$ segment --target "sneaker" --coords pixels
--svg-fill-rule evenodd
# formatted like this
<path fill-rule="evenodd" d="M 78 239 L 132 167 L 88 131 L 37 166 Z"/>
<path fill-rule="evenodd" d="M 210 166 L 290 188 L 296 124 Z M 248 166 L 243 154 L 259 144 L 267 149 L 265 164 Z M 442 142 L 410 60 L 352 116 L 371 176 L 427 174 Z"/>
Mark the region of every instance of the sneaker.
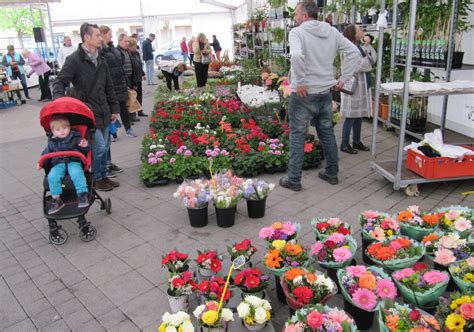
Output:
<path fill-rule="evenodd" d="M 361 142 L 357 142 L 359 143 L 353 143 L 353 148 L 361 151 L 370 151 L 370 148 L 366 146 Z"/>
<path fill-rule="evenodd" d="M 281 178 L 279 182 L 280 186 L 292 190 L 296 192 L 298 192 L 302 190 L 302 187 L 300 183 L 293 183 L 286 177 L 282 178 Z"/>
<path fill-rule="evenodd" d="M 356 154 L 358 153 L 357 150 L 353 149 L 350 145 L 341 145 L 340 150 L 343 152 L 350 154 Z"/>
<path fill-rule="evenodd" d="M 107 167 L 108 170 L 114 173 L 119 173 L 123 172 L 123 168 L 120 167 L 112 163 L 110 163 Z"/>
<path fill-rule="evenodd" d="M 115 188 L 120 186 L 120 183 L 116 181 L 111 180 L 107 177 L 106 177 L 102 179 L 104 182 L 111 186 Z"/>
<path fill-rule="evenodd" d="M 128 129 L 126 132 L 126 136 L 129 137 L 137 137 L 138 135 L 134 132 L 132 128 Z"/>
<path fill-rule="evenodd" d="M 78 208 L 85 208 L 89 206 L 88 193 L 79 193 L 78 196 Z"/>
<path fill-rule="evenodd" d="M 26 104 L 26 100 L 21 100 L 21 104 L 24 105 L 22 104 Z"/>
<path fill-rule="evenodd" d="M 111 141 L 114 142 L 118 141 L 117 140 L 117 138 L 116 137 L 112 137 Z"/>
<path fill-rule="evenodd" d="M 326 181 L 332 185 L 334 185 L 338 184 L 338 177 L 336 176 L 331 176 L 327 174 L 325 170 L 321 171 L 320 171 L 318 175 L 319 177 L 320 178 Z"/>
<path fill-rule="evenodd" d="M 107 171 L 106 177 L 109 178 L 114 178 L 117 176 L 115 174 L 109 171 Z"/>
<path fill-rule="evenodd" d="M 53 198 L 50 207 L 48 211 L 48 214 L 54 214 L 61 210 L 65 205 L 61 198 Z"/>
<path fill-rule="evenodd" d="M 100 191 L 109 191 L 113 190 L 113 187 L 105 181 L 105 178 L 97 181 L 96 182 L 96 189 Z"/>

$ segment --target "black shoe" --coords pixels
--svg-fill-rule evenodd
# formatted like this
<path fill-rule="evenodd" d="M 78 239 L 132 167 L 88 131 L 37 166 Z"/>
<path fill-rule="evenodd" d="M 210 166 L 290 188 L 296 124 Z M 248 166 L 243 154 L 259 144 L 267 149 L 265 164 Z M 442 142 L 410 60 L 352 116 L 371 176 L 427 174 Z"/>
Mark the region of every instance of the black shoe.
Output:
<path fill-rule="evenodd" d="M 21 104 L 26 104 L 26 100 L 21 100 Z"/>
<path fill-rule="evenodd" d="M 319 177 L 320 178 L 326 181 L 332 185 L 334 185 L 338 184 L 338 177 L 336 176 L 329 176 L 326 172 L 325 170 L 321 171 L 320 171 L 318 175 Z"/>
<path fill-rule="evenodd" d="M 141 117 L 148 117 L 148 114 L 142 112 L 138 112 L 138 116 Z"/>
<path fill-rule="evenodd" d="M 353 149 L 350 145 L 341 145 L 340 150 L 343 152 L 351 154 L 356 154 L 358 153 L 357 150 Z"/>
<path fill-rule="evenodd" d="M 78 196 L 78 208 L 85 208 L 89 206 L 88 194 L 86 193 L 79 193 Z"/>
<path fill-rule="evenodd" d="M 131 120 L 130 121 L 134 122 L 138 122 L 141 120 L 137 117 L 133 117 L 129 119 Z"/>
<path fill-rule="evenodd" d="M 65 205 L 63 201 L 59 198 L 53 198 L 49 209 L 48 212 L 49 215 L 54 214 L 61 210 Z"/>
<path fill-rule="evenodd" d="M 365 151 L 370 151 L 370 148 L 366 146 L 361 142 L 357 143 L 353 143 L 353 148 L 358 150 Z"/>
<path fill-rule="evenodd" d="M 292 190 L 296 192 L 298 192 L 302 190 L 302 188 L 301 184 L 291 183 L 287 177 L 283 177 L 285 178 L 281 178 L 279 182 L 280 186 Z"/>
<path fill-rule="evenodd" d="M 110 163 L 107 168 L 110 171 L 114 173 L 119 173 L 123 172 L 123 168 L 120 167 L 112 163 Z"/>

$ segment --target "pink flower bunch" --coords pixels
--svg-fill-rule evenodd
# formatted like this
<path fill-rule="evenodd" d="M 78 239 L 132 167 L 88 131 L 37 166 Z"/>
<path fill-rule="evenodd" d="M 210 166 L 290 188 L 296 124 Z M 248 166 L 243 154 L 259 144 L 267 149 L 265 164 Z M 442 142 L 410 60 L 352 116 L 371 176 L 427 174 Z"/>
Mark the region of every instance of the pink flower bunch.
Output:
<path fill-rule="evenodd" d="M 268 153 L 274 155 L 281 155 L 282 153 L 281 149 L 285 146 L 281 143 L 280 143 L 279 139 L 269 139 L 267 140 L 268 148 Z"/>
<path fill-rule="evenodd" d="M 199 208 L 204 207 L 210 202 L 211 198 L 209 187 L 209 180 L 204 180 L 198 179 L 190 182 L 185 182 L 179 186 L 177 190 L 174 194 L 174 198 L 179 198 L 183 203 L 184 206 L 188 208 Z"/>
<path fill-rule="evenodd" d="M 355 253 L 356 249 L 356 245 L 354 240 L 350 236 L 346 236 L 342 234 L 338 233 L 332 233 L 326 240 L 322 241 L 317 241 L 311 248 L 311 254 L 316 257 L 320 264 L 329 263 L 338 263 L 349 262 L 353 257 Z"/>
<path fill-rule="evenodd" d="M 394 272 L 392 276 L 396 281 L 409 289 L 413 291 L 420 292 L 424 292 L 428 291 L 439 284 L 447 282 L 449 279 L 448 273 L 436 270 L 429 269 L 427 265 L 420 263 L 416 263 L 413 267 L 407 268 Z"/>
<path fill-rule="evenodd" d="M 224 156 L 228 156 L 229 154 L 230 153 L 226 150 L 224 149 L 220 150 L 217 146 L 213 146 L 215 147 L 211 150 L 212 149 L 207 149 L 205 152 L 206 156 L 210 159 L 217 157 L 221 155 Z"/>
<path fill-rule="evenodd" d="M 182 145 L 176 150 L 176 154 L 181 155 L 188 156 L 192 156 L 192 151 L 187 148 L 186 146 Z"/>
<path fill-rule="evenodd" d="M 375 211 L 368 210 L 363 212 L 359 217 L 359 221 L 362 227 L 362 235 L 378 241 L 382 241 L 391 236 L 399 234 L 399 223 L 395 220 L 388 214 Z"/>
<path fill-rule="evenodd" d="M 471 251 L 465 239 L 460 239 L 459 234 L 455 233 L 451 233 L 441 237 L 435 245 L 436 249 L 434 252 L 434 260 L 435 262 L 444 266 L 447 266 L 456 261 L 464 259 L 470 257 Z"/>
<path fill-rule="evenodd" d="M 355 328 L 353 319 L 344 311 L 336 308 L 324 307 L 322 305 L 318 305 L 311 308 L 305 308 L 298 310 L 297 314 L 291 317 L 284 330 L 284 332 L 322 331 L 328 331 L 341 332 L 344 330 L 343 325 L 344 322 Z"/>
<path fill-rule="evenodd" d="M 168 154 L 166 150 L 159 150 L 154 153 L 151 152 L 147 155 L 148 159 L 148 163 L 151 165 L 155 165 L 155 164 L 163 162 L 163 157 Z"/>
<path fill-rule="evenodd" d="M 439 210 L 440 220 L 440 224 L 441 228 L 448 231 L 452 231 L 463 232 L 473 229 L 473 226 L 471 218 L 472 214 L 471 210 L 467 207 L 453 206 L 454 207 L 444 208 Z"/>
<path fill-rule="evenodd" d="M 285 240 L 287 241 L 295 239 L 297 237 L 297 233 L 299 228 L 299 224 L 294 223 L 290 221 L 281 222 L 283 221 L 278 221 L 267 227 L 263 227 L 259 232 L 259 237 L 267 241 L 272 242 L 275 240 Z"/>

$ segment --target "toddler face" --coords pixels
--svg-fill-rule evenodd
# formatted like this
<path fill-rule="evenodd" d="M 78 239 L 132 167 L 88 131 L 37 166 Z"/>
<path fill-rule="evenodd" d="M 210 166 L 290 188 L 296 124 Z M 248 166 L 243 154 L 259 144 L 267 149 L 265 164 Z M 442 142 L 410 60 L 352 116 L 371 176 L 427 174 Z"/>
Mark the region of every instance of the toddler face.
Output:
<path fill-rule="evenodd" d="M 53 136 L 59 138 L 64 138 L 68 136 L 70 132 L 70 126 L 66 124 L 60 123 L 61 124 L 56 124 L 52 130 Z"/>

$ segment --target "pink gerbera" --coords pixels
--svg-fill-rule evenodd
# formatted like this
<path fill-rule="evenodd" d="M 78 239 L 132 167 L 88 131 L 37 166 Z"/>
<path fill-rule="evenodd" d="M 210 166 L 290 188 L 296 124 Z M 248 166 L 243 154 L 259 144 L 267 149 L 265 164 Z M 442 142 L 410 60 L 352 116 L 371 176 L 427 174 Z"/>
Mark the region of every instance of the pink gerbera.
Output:
<path fill-rule="evenodd" d="M 333 251 L 333 257 L 336 262 L 344 262 L 348 260 L 352 257 L 352 252 L 347 248 L 341 247 L 343 248 L 338 248 Z"/>
<path fill-rule="evenodd" d="M 392 300 L 396 299 L 397 291 L 395 286 L 390 280 L 384 279 L 382 279 L 377 283 L 376 292 L 378 296 L 382 299 L 388 298 Z"/>
<path fill-rule="evenodd" d="M 465 218 L 459 218 L 454 222 L 454 226 L 457 231 L 462 232 L 464 231 L 472 228 L 472 224 L 471 221 Z"/>
<path fill-rule="evenodd" d="M 448 277 L 445 273 L 438 271 L 428 271 L 430 272 L 426 272 L 423 276 L 424 281 L 426 281 L 429 285 L 433 285 L 444 282 Z"/>
<path fill-rule="evenodd" d="M 415 271 L 411 268 L 405 268 L 403 269 L 393 273 L 393 275 L 392 275 L 395 280 L 399 281 L 406 278 L 410 277 Z"/>
<path fill-rule="evenodd" d="M 351 319 L 344 311 L 340 310 L 334 310 L 327 313 L 327 315 L 328 319 L 336 323 L 341 324 L 345 321 L 351 321 Z"/>
<path fill-rule="evenodd" d="M 322 250 L 323 246 L 322 242 L 319 241 L 315 243 L 311 248 L 311 254 L 314 255 L 318 255 L 321 250 Z"/>
<path fill-rule="evenodd" d="M 267 239 L 272 237 L 274 233 L 274 229 L 270 226 L 269 227 L 265 227 L 260 230 L 259 233 L 259 237 L 263 239 Z"/>
<path fill-rule="evenodd" d="M 377 303 L 377 298 L 375 294 L 371 291 L 367 289 L 363 288 L 360 288 L 354 292 L 352 296 L 352 298 L 355 304 L 362 309 L 368 311 L 370 311 L 374 309 Z"/>
<path fill-rule="evenodd" d="M 332 241 L 338 244 L 342 243 L 345 239 L 345 235 L 344 235 L 340 233 L 333 233 L 326 239 Z"/>
<path fill-rule="evenodd" d="M 295 234 L 296 233 L 296 229 L 295 225 L 291 222 L 285 222 L 283 225 L 282 232 L 287 235 L 290 236 Z"/>
<path fill-rule="evenodd" d="M 364 211 L 362 214 L 365 218 L 369 219 L 373 219 L 377 218 L 380 214 L 379 213 L 375 211 L 372 211 L 368 210 L 370 211 Z"/>
<path fill-rule="evenodd" d="M 355 277 L 359 277 L 366 273 L 367 271 L 366 267 L 362 265 L 357 265 L 353 266 L 350 266 L 346 267 L 346 270 Z"/>
<path fill-rule="evenodd" d="M 447 266 L 452 263 L 456 261 L 456 257 L 454 255 L 451 251 L 447 249 L 441 248 L 442 249 L 438 249 L 435 253 L 435 258 L 434 260 L 435 262 L 444 266 Z"/>

